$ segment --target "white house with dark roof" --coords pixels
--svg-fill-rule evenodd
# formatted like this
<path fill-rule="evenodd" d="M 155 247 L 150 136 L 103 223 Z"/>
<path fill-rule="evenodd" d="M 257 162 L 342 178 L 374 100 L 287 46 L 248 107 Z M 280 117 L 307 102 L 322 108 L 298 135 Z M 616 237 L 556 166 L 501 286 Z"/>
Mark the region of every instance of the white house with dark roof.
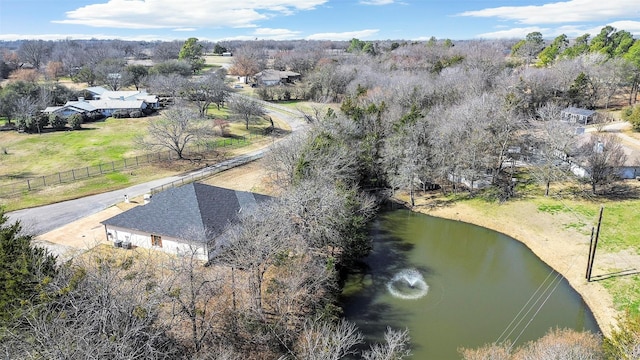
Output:
<path fill-rule="evenodd" d="M 146 204 L 138 206 L 102 222 L 107 239 L 116 245 L 127 247 L 131 246 L 153 249 L 175 254 L 195 252 L 198 259 L 208 261 L 215 253 L 215 249 L 224 243 L 224 235 L 229 228 L 238 221 L 239 213 L 249 211 L 261 202 L 271 199 L 269 196 L 248 192 L 234 190 L 198 183 L 192 183 L 171 189 L 154 195 L 152 200 Z"/>
<path fill-rule="evenodd" d="M 597 116 L 597 112 L 593 110 L 586 109 L 573 107 L 568 107 L 561 111 L 561 120 L 571 123 L 575 123 L 585 125 L 595 120 Z"/>

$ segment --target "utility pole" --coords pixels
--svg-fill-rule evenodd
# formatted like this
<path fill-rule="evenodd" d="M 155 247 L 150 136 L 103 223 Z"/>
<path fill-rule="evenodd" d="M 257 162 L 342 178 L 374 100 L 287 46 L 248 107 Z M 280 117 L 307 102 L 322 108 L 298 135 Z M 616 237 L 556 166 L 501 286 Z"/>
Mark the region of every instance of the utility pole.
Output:
<path fill-rule="evenodd" d="M 588 282 L 591 282 L 591 277 L 594 260 L 595 255 L 597 247 L 601 225 L 603 214 L 604 206 L 601 206 L 598 222 L 594 238 L 592 235 L 592 240 L 593 245 L 590 247 L 589 260 L 588 259 L 587 273 L 586 277 Z"/>
<path fill-rule="evenodd" d="M 588 281 L 589 280 L 591 259 L 592 258 L 593 244 L 594 239 L 595 227 L 592 227 L 591 231 L 588 258 L 585 277 Z"/>

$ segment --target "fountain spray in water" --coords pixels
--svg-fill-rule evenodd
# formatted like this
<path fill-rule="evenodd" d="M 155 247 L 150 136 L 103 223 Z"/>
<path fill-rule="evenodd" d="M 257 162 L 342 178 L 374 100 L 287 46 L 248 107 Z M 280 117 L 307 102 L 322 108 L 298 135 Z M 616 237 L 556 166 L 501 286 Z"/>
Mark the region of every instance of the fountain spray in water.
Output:
<path fill-rule="evenodd" d="M 405 299 L 417 299 L 426 295 L 428 291 L 429 287 L 426 283 L 421 273 L 415 269 L 404 269 L 397 273 L 387 284 L 387 288 L 392 295 L 398 298 Z"/>

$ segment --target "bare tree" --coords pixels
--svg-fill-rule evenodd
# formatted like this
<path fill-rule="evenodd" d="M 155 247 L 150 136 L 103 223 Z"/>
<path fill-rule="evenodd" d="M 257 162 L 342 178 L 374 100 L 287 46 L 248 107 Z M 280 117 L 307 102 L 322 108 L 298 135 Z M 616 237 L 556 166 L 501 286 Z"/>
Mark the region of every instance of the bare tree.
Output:
<path fill-rule="evenodd" d="M 18 128 L 28 132 L 32 132 L 36 131 L 40 135 L 42 127 L 46 125 L 46 124 L 38 114 L 37 100 L 34 99 L 28 96 L 24 96 L 16 99 L 12 116 L 17 122 Z"/>
<path fill-rule="evenodd" d="M 219 109 L 229 95 L 229 89 L 224 81 L 225 73 L 224 70 L 208 74 L 203 77 L 186 81 L 182 87 L 183 95 L 197 106 L 201 117 L 205 117 L 209 106 L 213 103 L 215 103 Z"/>
<path fill-rule="evenodd" d="M 249 274 L 248 279 L 252 310 L 259 314 L 263 314 L 263 286 L 265 273 L 279 253 L 289 248 L 288 243 L 290 237 L 288 224 L 284 223 L 274 204 L 263 204 L 249 214 L 245 212 L 239 224 L 231 230 L 227 239 L 221 247 L 221 251 L 217 255 L 214 262 L 229 266 L 235 269 L 246 270 Z"/>
<path fill-rule="evenodd" d="M 578 332 L 568 329 L 556 329 L 552 330 L 543 337 L 526 345 L 514 353 L 514 358 L 524 360 L 551 359 L 590 360 L 603 359 L 602 348 L 602 340 L 600 336 L 589 332 Z"/>
<path fill-rule="evenodd" d="M 419 188 L 435 182 L 434 178 L 431 172 L 431 147 L 429 143 L 429 133 L 428 122 L 423 120 L 417 120 L 415 124 L 412 124 L 390 136 L 385 143 L 385 153 L 384 160 L 386 164 L 387 174 L 390 185 L 394 188 L 405 189 L 409 191 L 411 206 L 415 206 L 415 190 Z"/>
<path fill-rule="evenodd" d="M 590 185 L 594 194 L 597 194 L 597 187 L 607 185 L 619 178 L 621 168 L 626 161 L 627 157 L 623 146 L 619 140 L 615 135 L 607 134 L 598 134 L 589 136 L 588 140 L 578 147 L 576 157 L 581 163 L 586 172 L 586 178 Z"/>
<path fill-rule="evenodd" d="M 565 179 L 567 176 L 568 169 L 565 165 L 567 156 L 573 147 L 576 139 L 575 131 L 575 127 L 561 120 L 560 112 L 561 108 L 553 103 L 549 103 L 538 109 L 538 115 L 537 120 L 530 121 L 532 126 L 530 130 L 532 143 L 526 144 L 535 150 L 531 154 L 527 154 L 533 166 L 532 171 L 533 176 L 545 187 L 545 196 L 549 195 L 551 183 Z"/>
<path fill-rule="evenodd" d="M 236 50 L 233 54 L 232 64 L 229 70 L 230 74 L 244 77 L 245 84 L 248 83 L 248 78 L 263 70 L 266 65 L 266 54 L 262 48 L 251 44 L 247 44 Z"/>
<path fill-rule="evenodd" d="M 363 352 L 362 357 L 363 360 L 400 360 L 411 356 L 411 352 L 408 346 L 410 341 L 408 330 L 394 330 L 388 327 L 384 336 L 385 340 L 385 344 L 376 344 L 372 346 L 370 350 Z"/>
<path fill-rule="evenodd" d="M 146 137 L 137 137 L 136 142 L 147 149 L 167 149 L 175 153 L 179 159 L 184 159 L 184 153 L 187 146 L 199 140 L 204 139 L 213 131 L 205 120 L 200 118 L 197 112 L 186 106 L 181 106 L 177 104 L 172 107 L 164 111 L 161 118 L 152 120 L 149 123 L 148 129 L 149 135 Z"/>
<path fill-rule="evenodd" d="M 25 306 L 21 316 L 8 331 L 9 346 L 7 350 L 11 358 L 44 358 L 67 359 L 91 358 L 128 359 L 175 359 L 184 351 L 167 336 L 167 329 L 159 320 L 160 299 L 153 273 L 146 262 L 136 260 L 132 257 L 119 258 L 101 255 L 88 255 L 87 261 L 77 260 L 76 264 L 65 266 L 57 277 L 48 282 L 46 294 L 39 305 Z"/>
<path fill-rule="evenodd" d="M 222 296 L 222 280 L 216 273 L 216 269 L 209 267 L 203 267 L 204 263 L 198 258 L 202 248 L 195 246 L 191 246 L 170 261 L 168 265 L 170 272 L 163 285 L 163 290 L 171 305 L 171 314 L 175 338 L 181 338 L 185 334 L 185 341 L 196 355 L 214 343 L 216 324 L 219 320 L 220 315 L 225 308 Z M 185 327 L 188 331 L 182 331 Z"/>
<path fill-rule="evenodd" d="M 95 73 L 99 81 L 103 82 L 109 88 L 114 91 L 120 90 L 128 81 L 127 77 L 129 74 L 125 70 L 125 62 L 119 59 L 105 59 L 95 66 Z"/>
<path fill-rule="evenodd" d="M 22 42 L 18 50 L 18 54 L 20 58 L 23 62 L 27 62 L 34 66 L 34 68 L 39 69 L 41 65 L 45 63 L 48 56 L 50 55 L 52 47 L 50 42 L 46 42 L 42 40 L 29 40 Z"/>
<path fill-rule="evenodd" d="M 458 350 L 463 360 L 512 360 L 511 345 L 508 343 L 504 343 L 502 344 L 488 344 L 478 348 L 474 349 L 469 349 L 463 348 Z"/>
<path fill-rule="evenodd" d="M 164 97 L 168 97 L 174 102 L 182 90 L 187 83 L 188 80 L 184 77 L 178 74 L 172 73 L 173 74 L 164 75 L 158 74 L 147 77 L 146 82 L 152 92 Z"/>
<path fill-rule="evenodd" d="M 274 144 L 266 156 L 269 167 L 268 169 L 271 175 L 273 185 L 287 190 L 295 181 L 294 176 L 296 172 L 296 168 L 301 160 L 301 150 L 307 142 L 306 135 L 294 133 L 286 139 Z"/>
<path fill-rule="evenodd" d="M 620 90 L 623 85 L 627 82 L 629 71 L 629 62 L 621 58 L 613 58 L 594 66 L 594 73 L 592 77 L 593 81 L 597 83 L 598 93 L 599 97 L 604 103 L 604 108 L 608 109 L 612 99 Z"/>
<path fill-rule="evenodd" d="M 171 42 L 161 42 L 157 44 L 153 50 L 152 58 L 156 61 L 161 62 L 169 60 L 173 60 L 178 59 L 180 51 L 183 45 L 184 41 L 173 41 Z"/>
<path fill-rule="evenodd" d="M 296 346 L 296 358 L 311 360 L 338 360 L 358 354 L 354 347 L 362 342 L 363 338 L 355 325 L 345 320 L 342 320 L 336 324 L 327 323 L 317 319 L 306 321 Z"/>
<path fill-rule="evenodd" d="M 242 118 L 245 123 L 246 129 L 249 130 L 249 123 L 262 116 L 266 113 L 264 106 L 259 102 L 255 100 L 245 97 L 236 95 L 236 96 L 230 98 L 228 105 L 229 109 L 241 118 Z"/>
<path fill-rule="evenodd" d="M 286 348 L 290 348 L 300 334 L 306 319 L 333 301 L 332 293 L 336 279 L 333 270 L 328 268 L 325 259 L 303 254 L 281 256 L 269 270 L 268 281 L 265 286 L 266 294 L 264 303 L 269 315 L 270 326 L 277 334 L 278 341 Z"/>

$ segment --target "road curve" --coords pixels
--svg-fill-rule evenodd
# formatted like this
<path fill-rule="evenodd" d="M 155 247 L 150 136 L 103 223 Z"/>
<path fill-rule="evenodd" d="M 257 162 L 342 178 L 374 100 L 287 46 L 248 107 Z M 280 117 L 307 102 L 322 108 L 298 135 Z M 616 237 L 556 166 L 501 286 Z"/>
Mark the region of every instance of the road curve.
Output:
<path fill-rule="evenodd" d="M 38 235 L 48 232 L 90 215 L 97 213 L 124 200 L 125 194 L 130 198 L 141 196 L 154 188 L 191 177 L 202 170 L 198 170 L 179 176 L 173 176 L 136 185 L 127 188 L 43 206 L 15 211 L 6 214 L 11 224 L 19 220 L 25 231 L 31 234 Z M 291 128 L 293 134 L 304 130 L 309 127 L 302 119 L 301 113 L 276 105 L 265 103 L 267 114 L 272 114 L 286 122 Z M 268 147 L 253 152 L 243 156 L 249 156 L 264 153 Z M 224 162 L 232 163 L 236 159 L 231 159 Z"/>

